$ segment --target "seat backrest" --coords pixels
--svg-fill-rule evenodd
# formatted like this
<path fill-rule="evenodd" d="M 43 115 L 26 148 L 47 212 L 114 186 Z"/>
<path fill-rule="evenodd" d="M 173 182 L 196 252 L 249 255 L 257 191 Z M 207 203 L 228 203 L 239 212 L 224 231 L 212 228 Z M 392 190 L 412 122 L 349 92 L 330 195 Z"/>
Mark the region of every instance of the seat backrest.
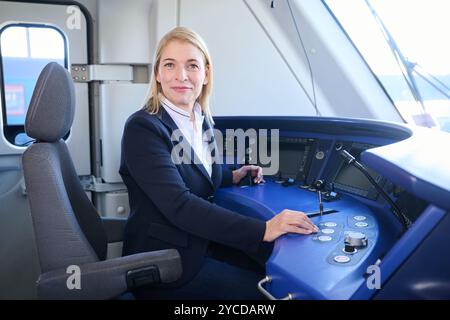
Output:
<path fill-rule="evenodd" d="M 106 259 L 107 240 L 101 219 L 84 191 L 77 175 L 67 147 L 63 138 L 69 131 L 72 125 L 75 109 L 75 89 L 70 75 L 66 69 L 56 63 L 52 62 L 43 69 L 37 81 L 26 117 L 25 128 L 27 135 L 36 140 L 23 154 L 23 166 L 26 189 L 29 200 L 41 270 L 43 273 L 55 269 L 102 260 Z"/>

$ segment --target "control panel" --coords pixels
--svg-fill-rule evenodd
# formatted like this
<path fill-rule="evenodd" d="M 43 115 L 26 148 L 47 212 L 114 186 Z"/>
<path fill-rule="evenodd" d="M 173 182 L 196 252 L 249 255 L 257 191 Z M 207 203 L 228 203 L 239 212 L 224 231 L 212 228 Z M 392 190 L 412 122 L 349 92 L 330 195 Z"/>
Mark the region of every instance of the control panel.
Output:
<path fill-rule="evenodd" d="M 448 156 L 432 157 L 433 166 L 424 166 L 431 161 L 429 156 L 450 143 L 449 137 L 428 131 L 426 135 L 401 125 L 377 121 L 330 118 L 264 118 L 252 117 L 251 122 L 247 119 L 226 118 L 216 121 L 216 127 L 223 128 L 238 127 L 247 130 L 249 125 L 259 128 L 279 128 L 280 134 L 279 153 L 270 156 L 279 156 L 279 169 L 270 175 L 265 173 L 265 184 L 245 185 L 219 189 L 216 195 L 216 204 L 248 216 L 268 220 L 285 209 L 305 212 L 320 229 L 318 233 L 310 235 L 286 234 L 276 240 L 273 252 L 266 265 L 267 276 L 257 285 L 269 299 L 372 299 L 440 297 L 449 298 L 450 292 L 445 285 L 450 277 L 450 260 L 439 253 L 443 243 L 450 244 L 448 233 L 450 202 Z M 246 149 L 247 159 L 258 159 L 255 148 Z M 369 285 L 370 277 L 378 277 L 380 287 Z M 425 288 L 421 284 L 431 282 L 441 285 L 434 288 Z M 232 157 L 235 150 L 226 150 Z"/>
<path fill-rule="evenodd" d="M 396 237 L 403 231 L 397 222 L 388 220 L 395 219 L 391 212 L 380 206 L 379 193 L 384 191 L 385 179 L 379 174 L 369 168 L 362 170 L 353 164 L 363 165 L 359 163 L 362 152 L 377 145 L 368 143 L 305 137 L 279 137 L 279 170 L 273 175 L 265 177 L 266 183 L 262 185 L 244 185 L 220 190 L 216 196 L 217 204 L 253 217 L 267 220 L 284 209 L 289 209 L 305 212 L 319 228 L 319 233 L 307 236 L 290 234 L 280 237 L 276 242 L 274 252 L 267 264 L 267 273 L 277 279 L 266 285 L 271 294 L 277 297 L 282 297 L 289 293 L 289 297 L 296 299 L 350 299 L 365 283 L 366 270 L 369 266 L 376 265 L 395 243 Z M 258 149 L 250 145 L 248 154 L 252 160 L 258 157 L 252 152 Z"/>
<path fill-rule="evenodd" d="M 370 208 L 355 201 L 344 193 L 339 200 L 325 203 L 321 215 L 317 193 L 297 187 L 284 187 L 269 176 L 264 184 L 245 187 L 236 186 L 229 188 L 219 189 L 216 195 L 216 203 L 232 210 L 257 218 L 267 220 L 286 208 L 305 212 L 319 228 L 319 232 L 311 235 L 288 234 L 279 238 L 276 243 L 273 253 L 267 265 L 267 273 L 271 275 L 278 275 L 277 280 L 270 284 L 270 291 L 277 296 L 281 297 L 288 291 L 295 299 L 320 299 L 324 297 L 335 299 L 348 299 L 362 284 L 365 278 L 361 277 L 357 282 L 351 276 L 362 275 L 367 266 L 376 262 L 394 242 L 394 237 L 386 234 L 380 242 L 380 235 L 382 229 L 374 211 Z M 341 291 L 343 286 L 348 290 L 345 294 Z"/>

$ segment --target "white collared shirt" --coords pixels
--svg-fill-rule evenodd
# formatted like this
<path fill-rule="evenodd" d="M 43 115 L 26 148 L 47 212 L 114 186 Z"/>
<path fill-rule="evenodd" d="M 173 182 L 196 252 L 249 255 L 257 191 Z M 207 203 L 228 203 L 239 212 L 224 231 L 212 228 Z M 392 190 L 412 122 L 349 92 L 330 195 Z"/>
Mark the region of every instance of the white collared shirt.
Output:
<path fill-rule="evenodd" d="M 200 104 L 196 102 L 193 108 L 195 119 L 195 123 L 191 122 L 190 114 L 186 111 L 176 106 L 164 97 L 161 101 L 164 108 L 171 117 L 191 146 L 195 153 L 202 163 L 210 177 L 212 173 L 212 160 L 211 155 L 209 152 L 209 141 L 203 141 L 203 132 L 202 128 L 204 119 L 204 115 L 202 113 Z"/>

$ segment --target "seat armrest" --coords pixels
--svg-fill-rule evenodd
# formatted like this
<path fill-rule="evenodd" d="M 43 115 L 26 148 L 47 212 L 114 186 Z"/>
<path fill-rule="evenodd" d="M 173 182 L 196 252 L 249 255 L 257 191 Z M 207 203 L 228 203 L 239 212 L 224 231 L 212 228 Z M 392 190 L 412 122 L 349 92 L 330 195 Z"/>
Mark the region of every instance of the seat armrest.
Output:
<path fill-rule="evenodd" d="M 37 282 L 38 296 L 41 299 L 109 299 L 114 298 L 127 291 L 128 287 L 127 282 L 127 275 L 129 272 L 152 266 L 156 266 L 159 274 L 160 283 L 168 283 L 178 280 L 182 273 L 182 268 L 180 256 L 177 250 L 173 249 L 162 250 L 142 253 L 87 264 L 79 266 L 80 274 L 79 282 L 80 288 L 69 289 L 68 285 L 75 283 L 75 273 L 67 273 L 67 269 L 60 269 L 41 274 Z"/>
<path fill-rule="evenodd" d="M 110 243 L 118 242 L 123 241 L 124 231 L 127 220 L 127 218 L 101 217 L 105 232 L 107 236 L 107 242 Z"/>

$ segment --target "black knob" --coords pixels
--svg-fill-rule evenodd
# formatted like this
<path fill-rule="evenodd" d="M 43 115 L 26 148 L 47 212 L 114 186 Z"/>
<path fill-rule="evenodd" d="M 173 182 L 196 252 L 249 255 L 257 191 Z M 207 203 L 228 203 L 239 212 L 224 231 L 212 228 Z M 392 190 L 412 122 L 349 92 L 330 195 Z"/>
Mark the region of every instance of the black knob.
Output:
<path fill-rule="evenodd" d="M 325 182 L 322 180 L 316 180 L 313 184 L 314 188 L 318 190 L 318 191 L 322 191 L 323 190 L 325 186 Z"/>
<path fill-rule="evenodd" d="M 350 245 L 345 245 L 344 252 L 345 250 L 345 253 L 351 254 L 356 252 L 356 248 L 354 246 Z"/>
<path fill-rule="evenodd" d="M 347 246 L 358 247 L 367 247 L 368 243 L 368 241 L 367 237 L 364 233 L 358 232 L 350 232 L 345 236 L 344 243 L 347 248 Z"/>

